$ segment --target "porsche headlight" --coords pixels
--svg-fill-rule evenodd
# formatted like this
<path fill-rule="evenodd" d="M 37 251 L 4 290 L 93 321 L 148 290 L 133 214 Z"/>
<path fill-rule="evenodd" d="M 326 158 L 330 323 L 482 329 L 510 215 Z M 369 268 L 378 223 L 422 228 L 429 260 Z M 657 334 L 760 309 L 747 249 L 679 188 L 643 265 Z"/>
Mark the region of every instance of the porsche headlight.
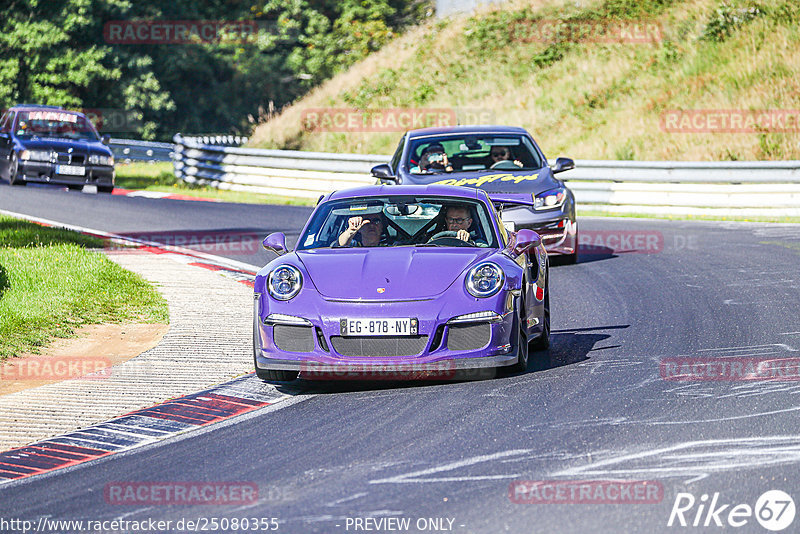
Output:
<path fill-rule="evenodd" d="M 567 193 L 566 188 L 561 187 L 541 193 L 539 193 L 535 198 L 534 209 L 539 210 L 551 209 L 561 207 L 564 203 L 567 197 Z"/>
<path fill-rule="evenodd" d="M 51 159 L 52 152 L 48 150 L 23 150 L 20 154 L 20 159 L 24 161 L 36 161 L 49 162 Z"/>
<path fill-rule="evenodd" d="M 465 282 L 467 291 L 473 296 L 481 298 L 489 297 L 495 294 L 502 288 L 504 280 L 504 274 L 501 268 L 495 263 L 488 262 L 477 265 L 471 269 L 467 275 Z"/>
<path fill-rule="evenodd" d="M 98 154 L 90 154 L 89 159 L 89 163 L 95 165 L 110 166 L 114 166 L 114 160 L 113 156 L 110 156 Z"/>
<path fill-rule="evenodd" d="M 289 300 L 298 294 L 302 286 L 302 276 L 299 270 L 293 266 L 289 265 L 283 265 L 270 272 L 268 279 L 268 287 L 270 295 L 277 300 Z"/>

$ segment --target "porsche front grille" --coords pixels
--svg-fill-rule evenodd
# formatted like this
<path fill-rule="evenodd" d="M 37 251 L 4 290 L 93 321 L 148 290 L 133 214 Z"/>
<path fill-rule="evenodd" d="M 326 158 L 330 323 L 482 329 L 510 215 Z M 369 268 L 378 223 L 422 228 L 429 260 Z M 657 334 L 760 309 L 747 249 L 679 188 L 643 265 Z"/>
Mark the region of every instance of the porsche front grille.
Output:
<path fill-rule="evenodd" d="M 331 343 L 334 350 L 343 356 L 350 357 L 404 357 L 418 355 L 425 349 L 428 338 L 427 334 L 418 336 L 369 336 L 353 337 L 331 336 Z"/>

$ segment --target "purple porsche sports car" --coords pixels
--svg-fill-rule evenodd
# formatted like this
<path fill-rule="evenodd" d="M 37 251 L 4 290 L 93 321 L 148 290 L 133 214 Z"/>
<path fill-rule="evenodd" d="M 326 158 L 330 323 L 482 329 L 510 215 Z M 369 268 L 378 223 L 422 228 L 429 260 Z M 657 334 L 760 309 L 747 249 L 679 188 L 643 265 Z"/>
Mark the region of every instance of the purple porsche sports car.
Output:
<path fill-rule="evenodd" d="M 258 272 L 255 282 L 254 333 L 254 357 L 257 376 L 270 380 L 294 380 L 300 371 L 328 372 L 351 369 L 404 371 L 490 369 L 504 367 L 523 372 L 527 366 L 529 344 L 535 351 L 548 348 L 550 331 L 548 257 L 538 234 L 527 229 L 509 233 L 501 222 L 498 208 L 532 204 L 530 195 L 490 195 L 480 189 L 436 185 L 428 186 L 372 186 L 334 192 L 322 198 L 303 229 L 294 251 L 288 254 L 283 233 L 270 234 L 263 244 L 280 255 Z"/>

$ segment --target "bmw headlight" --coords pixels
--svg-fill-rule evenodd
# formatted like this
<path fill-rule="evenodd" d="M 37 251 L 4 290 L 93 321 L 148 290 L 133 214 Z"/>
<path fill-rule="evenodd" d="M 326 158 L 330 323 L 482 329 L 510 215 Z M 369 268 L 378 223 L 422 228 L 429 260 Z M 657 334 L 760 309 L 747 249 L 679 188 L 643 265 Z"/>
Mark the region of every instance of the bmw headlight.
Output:
<path fill-rule="evenodd" d="M 90 154 L 89 159 L 89 163 L 95 165 L 110 166 L 114 166 L 114 160 L 113 156 L 110 156 L 98 154 Z"/>
<path fill-rule="evenodd" d="M 23 150 L 20 154 L 20 159 L 24 161 L 36 161 L 49 162 L 51 159 L 52 152 L 48 150 Z"/>
<path fill-rule="evenodd" d="M 567 192 L 565 187 L 558 188 L 541 193 L 535 196 L 534 209 L 539 210 L 551 209 L 561 207 L 564 203 L 567 197 Z"/>
<path fill-rule="evenodd" d="M 477 265 L 471 269 L 467 275 L 465 282 L 467 291 L 473 296 L 481 298 L 489 297 L 495 294 L 502 288 L 504 281 L 504 272 L 497 264 L 490 262 L 486 262 Z"/>
<path fill-rule="evenodd" d="M 302 286 L 302 276 L 300 271 L 292 265 L 283 265 L 270 272 L 268 279 L 268 287 L 270 295 L 277 300 L 289 300 L 296 296 Z"/>

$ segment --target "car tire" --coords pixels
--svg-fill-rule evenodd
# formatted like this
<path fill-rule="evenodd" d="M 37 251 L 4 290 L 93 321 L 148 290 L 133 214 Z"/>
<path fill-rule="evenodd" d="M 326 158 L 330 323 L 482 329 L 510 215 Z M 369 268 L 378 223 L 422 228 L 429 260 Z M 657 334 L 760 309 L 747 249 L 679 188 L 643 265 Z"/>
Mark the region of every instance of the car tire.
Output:
<path fill-rule="evenodd" d="M 574 242 L 575 245 L 573 253 L 565 256 L 564 264 L 576 264 L 578 260 L 579 238 L 579 234 L 577 230 L 576 231 Z"/>
<path fill-rule="evenodd" d="M 15 186 L 24 186 L 28 183 L 23 179 L 19 179 L 19 169 L 18 162 L 16 154 L 12 152 L 11 159 L 9 165 L 9 169 L 8 180 L 10 185 Z"/>
<path fill-rule="evenodd" d="M 550 330 L 551 326 L 550 313 L 549 288 L 549 268 L 546 275 L 544 302 L 543 332 L 531 342 L 530 349 L 534 351 L 540 351 L 547 350 L 550 345 Z"/>
<path fill-rule="evenodd" d="M 516 347 L 518 361 L 509 368 L 510 372 L 515 373 L 524 373 L 527 369 L 528 365 L 529 345 L 527 338 L 524 331 L 523 320 L 523 314 L 524 304 L 520 304 L 520 308 L 518 311 L 516 318 L 516 328 L 517 332 Z"/>
<path fill-rule="evenodd" d="M 299 371 L 274 370 L 264 370 L 256 368 L 256 374 L 259 379 L 269 381 L 292 381 L 298 378 Z"/>
<path fill-rule="evenodd" d="M 271 370 L 259 369 L 257 365 L 256 352 L 257 348 L 259 345 L 257 338 L 257 324 L 254 319 L 253 338 L 253 351 L 255 372 L 257 377 L 262 380 L 273 381 L 292 381 L 298 378 L 299 373 L 298 371 L 276 370 Z"/>
<path fill-rule="evenodd" d="M 112 186 L 98 186 L 98 192 L 110 194 L 113 193 L 114 188 L 113 184 Z"/>

